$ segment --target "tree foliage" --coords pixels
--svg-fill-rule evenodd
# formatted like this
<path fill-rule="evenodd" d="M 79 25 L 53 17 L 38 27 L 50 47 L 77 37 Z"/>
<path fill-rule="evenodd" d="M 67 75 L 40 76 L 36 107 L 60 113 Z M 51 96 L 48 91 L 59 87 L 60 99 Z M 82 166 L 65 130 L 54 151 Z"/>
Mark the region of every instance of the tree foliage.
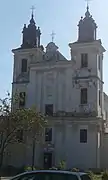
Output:
<path fill-rule="evenodd" d="M 3 156 L 7 147 L 10 145 L 8 144 L 14 144 L 12 143 L 18 142 L 17 135 L 18 130 L 20 130 L 32 132 L 32 137 L 39 140 L 38 136 L 39 137 L 42 136 L 44 128 L 47 122 L 42 114 L 37 111 L 36 108 L 32 108 L 28 109 L 29 108 L 16 109 L 15 111 L 11 111 L 11 101 L 10 94 L 8 93 L 6 98 L 2 99 L 0 99 L 0 167 L 2 164 L 3 160 Z"/>

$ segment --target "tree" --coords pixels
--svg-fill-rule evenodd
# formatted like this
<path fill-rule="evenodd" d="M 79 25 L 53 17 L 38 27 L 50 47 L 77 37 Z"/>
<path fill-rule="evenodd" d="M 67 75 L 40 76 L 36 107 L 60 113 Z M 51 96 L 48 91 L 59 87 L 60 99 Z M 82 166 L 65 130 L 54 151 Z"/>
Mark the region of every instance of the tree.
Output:
<path fill-rule="evenodd" d="M 6 151 L 9 145 L 18 142 L 17 136 L 17 132 L 22 129 L 23 130 L 29 132 L 29 131 L 32 132 L 33 143 L 36 143 L 36 138 L 39 142 L 40 140 L 40 136 L 41 138 L 44 131 L 43 131 L 45 126 L 47 122 L 42 114 L 37 111 L 36 108 L 27 108 L 17 109 L 13 111 L 11 109 L 11 103 L 12 101 L 10 97 L 10 94 L 8 93 L 7 97 L 3 99 L 0 99 L 0 169 L 2 166 L 4 154 Z M 33 159 L 32 161 L 34 162 L 34 148 L 33 151 Z M 33 167 L 34 165 L 34 163 L 32 163 Z"/>

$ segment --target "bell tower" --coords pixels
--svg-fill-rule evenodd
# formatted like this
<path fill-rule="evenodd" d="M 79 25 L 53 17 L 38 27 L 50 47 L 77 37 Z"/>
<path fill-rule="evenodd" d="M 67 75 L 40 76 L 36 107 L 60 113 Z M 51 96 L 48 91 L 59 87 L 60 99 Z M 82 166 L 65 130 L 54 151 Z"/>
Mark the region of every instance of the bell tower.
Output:
<path fill-rule="evenodd" d="M 81 18 L 78 25 L 78 38 L 76 42 L 68 44 L 71 50 L 71 60 L 73 61 L 74 67 L 74 75 L 73 80 L 75 92 L 77 91 L 79 99 L 77 103 L 78 105 L 79 103 L 79 112 L 82 111 L 86 112 L 85 111 L 89 114 L 90 112 L 93 116 L 97 116 L 102 117 L 103 115 L 103 54 L 105 50 L 100 39 L 97 39 L 97 25 L 95 21 L 90 13 L 88 4 L 87 7 L 84 19 L 82 16 Z M 74 103 L 75 99 L 73 99 Z"/>
<path fill-rule="evenodd" d="M 84 19 L 82 16 L 81 18 L 78 25 L 78 42 L 91 42 L 95 40 L 96 40 L 96 32 L 97 26 L 93 18 L 92 19 L 92 15 L 90 15 L 89 8 L 88 4 L 87 6 L 87 10 L 85 14 L 85 15 Z"/>
<path fill-rule="evenodd" d="M 44 50 L 42 45 L 40 45 L 40 42 L 41 32 L 39 27 L 37 27 L 34 17 L 33 9 L 32 7 L 32 11 L 30 20 L 28 25 L 24 24 L 23 30 L 22 33 L 22 41 L 21 46 L 17 48 L 12 50 L 12 51 L 14 55 L 14 61 L 13 76 L 12 91 L 12 95 L 17 92 L 19 95 L 24 94 L 24 98 L 25 98 L 24 102 L 25 102 L 24 106 L 28 105 L 26 104 L 27 101 L 28 85 L 31 79 L 32 75 L 30 74 L 32 74 L 30 66 L 31 65 L 43 60 L 43 58 Z"/>
<path fill-rule="evenodd" d="M 23 36 L 23 38 L 21 48 L 29 48 L 40 47 L 40 38 L 41 34 L 39 26 L 38 28 L 37 28 L 34 18 L 33 9 L 35 8 L 32 8 L 32 12 L 30 22 L 28 26 L 26 28 L 26 24 L 24 24 L 23 31 L 22 30 Z"/>

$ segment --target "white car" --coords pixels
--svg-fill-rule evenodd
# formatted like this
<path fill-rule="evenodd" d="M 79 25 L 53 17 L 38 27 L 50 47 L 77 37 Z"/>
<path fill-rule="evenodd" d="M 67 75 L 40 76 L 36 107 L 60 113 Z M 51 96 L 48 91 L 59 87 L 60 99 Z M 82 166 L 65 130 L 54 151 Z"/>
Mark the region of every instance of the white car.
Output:
<path fill-rule="evenodd" d="M 87 173 L 79 172 L 64 171 L 56 170 L 39 170 L 35 171 L 29 171 L 18 175 L 12 178 L 11 180 L 91 180 L 91 179 L 88 175 Z"/>

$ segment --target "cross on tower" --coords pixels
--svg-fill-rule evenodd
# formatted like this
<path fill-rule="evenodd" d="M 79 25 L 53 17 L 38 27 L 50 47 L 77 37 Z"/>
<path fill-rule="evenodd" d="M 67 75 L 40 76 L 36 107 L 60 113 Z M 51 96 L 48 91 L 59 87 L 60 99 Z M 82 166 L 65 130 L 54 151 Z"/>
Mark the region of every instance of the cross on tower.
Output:
<path fill-rule="evenodd" d="M 92 0 L 85 0 L 87 3 L 87 8 L 89 6 L 89 2 Z"/>
<path fill-rule="evenodd" d="M 52 31 L 51 35 L 52 39 L 52 43 L 54 41 L 54 37 L 56 34 Z"/>
<path fill-rule="evenodd" d="M 33 5 L 31 8 L 32 12 L 32 16 L 34 13 L 35 7 Z"/>

